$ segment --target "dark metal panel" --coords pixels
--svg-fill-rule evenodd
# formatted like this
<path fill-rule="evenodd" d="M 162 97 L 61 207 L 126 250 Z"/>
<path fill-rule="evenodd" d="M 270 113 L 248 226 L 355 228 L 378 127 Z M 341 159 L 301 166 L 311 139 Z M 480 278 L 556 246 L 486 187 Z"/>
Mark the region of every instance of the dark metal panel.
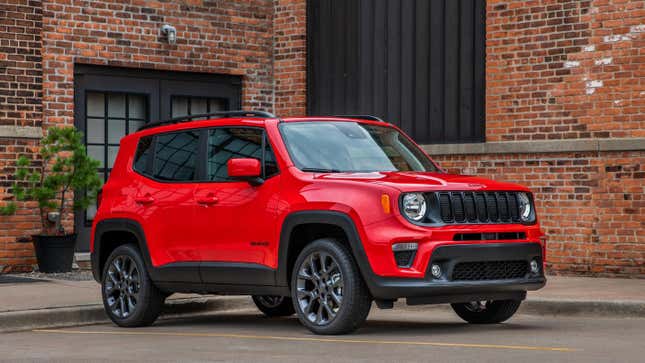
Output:
<path fill-rule="evenodd" d="M 459 17 L 453 16 L 459 13 L 459 0 L 445 0 L 444 15 L 445 23 L 445 30 L 444 34 L 445 38 L 444 47 L 444 70 L 445 74 L 443 88 L 445 96 L 444 103 L 444 138 L 447 140 L 455 140 L 459 139 L 459 90 L 459 68 L 460 64 L 459 55 L 460 40 Z"/>
<path fill-rule="evenodd" d="M 429 79 L 430 73 L 430 22 L 427 20 L 430 12 L 430 2 L 426 0 L 416 0 L 415 19 L 415 38 L 414 79 L 414 86 L 413 95 L 414 99 L 413 128 L 412 134 L 417 135 L 417 138 L 422 138 L 427 136 L 429 131 L 429 112 L 431 101 L 429 96 L 430 90 L 430 83 Z"/>
<path fill-rule="evenodd" d="M 399 125 L 420 143 L 483 142 L 484 129 L 485 0 L 308 0 L 308 114 L 371 113 Z"/>
<path fill-rule="evenodd" d="M 445 136 L 444 127 L 445 94 L 443 88 L 445 76 L 444 65 L 444 58 L 443 54 L 445 42 L 444 31 L 444 16 L 445 0 L 432 0 L 430 12 L 430 40 L 429 44 L 430 52 L 430 77 L 429 81 L 430 95 L 430 116 L 428 121 L 430 133 L 429 135 L 420 135 L 421 140 L 427 140 L 430 142 L 437 143 L 446 140 Z"/>

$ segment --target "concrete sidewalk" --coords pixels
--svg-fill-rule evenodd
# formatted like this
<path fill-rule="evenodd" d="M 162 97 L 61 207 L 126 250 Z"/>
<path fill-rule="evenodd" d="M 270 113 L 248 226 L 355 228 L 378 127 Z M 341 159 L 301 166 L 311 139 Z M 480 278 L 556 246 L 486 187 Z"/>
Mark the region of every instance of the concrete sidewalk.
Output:
<path fill-rule="evenodd" d="M 0 332 L 59 326 L 84 325 L 107 321 L 101 301 L 99 285 L 94 281 L 75 281 L 47 279 L 28 283 L 0 283 Z M 546 288 L 535 292 L 529 292 L 527 299 L 522 306 L 522 313 L 548 315 L 596 315 L 612 317 L 645 317 L 645 280 L 550 276 Z M 249 298 L 245 297 L 176 294 L 168 298 L 166 316 L 173 316 L 227 310 L 245 310 L 255 308 Z M 432 307 L 420 306 L 412 309 L 427 309 Z M 402 301 L 396 306 L 406 308 Z"/>

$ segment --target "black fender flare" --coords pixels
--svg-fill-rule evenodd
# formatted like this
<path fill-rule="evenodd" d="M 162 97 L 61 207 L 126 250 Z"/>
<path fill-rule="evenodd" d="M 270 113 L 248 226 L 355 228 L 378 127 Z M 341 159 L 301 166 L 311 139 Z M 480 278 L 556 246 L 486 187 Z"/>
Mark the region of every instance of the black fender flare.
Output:
<path fill-rule="evenodd" d="M 147 243 L 143 229 L 137 221 L 131 219 L 121 218 L 116 218 L 112 219 L 105 219 L 98 222 L 95 228 L 94 237 L 94 248 L 91 257 L 92 271 L 94 279 L 99 282 L 101 281 L 102 273 L 100 262 L 107 257 L 101 256 L 102 246 L 102 238 L 105 233 L 115 231 L 132 233 L 136 238 L 139 249 L 141 252 L 148 271 L 151 272 L 154 270 L 148 248 Z"/>
<path fill-rule="evenodd" d="M 282 225 L 280 236 L 280 241 L 278 255 L 278 267 L 276 275 L 276 282 L 278 286 L 289 286 L 288 278 L 289 274 L 288 267 L 288 253 L 290 245 L 290 237 L 294 228 L 300 225 L 312 223 L 329 224 L 339 227 L 345 232 L 353 255 L 364 280 L 371 289 L 373 273 L 358 232 L 354 223 L 351 217 L 345 213 L 335 211 L 313 210 L 293 212 L 286 217 Z"/>

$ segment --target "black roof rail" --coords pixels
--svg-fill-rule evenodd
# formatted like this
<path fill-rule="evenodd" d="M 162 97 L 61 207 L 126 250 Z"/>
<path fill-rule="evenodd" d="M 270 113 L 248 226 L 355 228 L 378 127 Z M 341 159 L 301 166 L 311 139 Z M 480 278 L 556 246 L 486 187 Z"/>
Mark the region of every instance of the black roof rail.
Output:
<path fill-rule="evenodd" d="M 334 115 L 331 117 L 348 118 L 361 119 L 366 120 L 377 121 L 386 123 L 387 122 L 377 116 L 371 115 Z"/>
<path fill-rule="evenodd" d="M 271 113 L 263 111 L 231 110 L 233 111 L 221 111 L 203 114 L 199 114 L 177 117 L 166 120 L 148 123 L 140 127 L 137 131 L 161 126 L 190 121 L 199 118 L 230 118 L 237 117 L 241 118 L 245 117 L 268 118 L 278 118 Z"/>

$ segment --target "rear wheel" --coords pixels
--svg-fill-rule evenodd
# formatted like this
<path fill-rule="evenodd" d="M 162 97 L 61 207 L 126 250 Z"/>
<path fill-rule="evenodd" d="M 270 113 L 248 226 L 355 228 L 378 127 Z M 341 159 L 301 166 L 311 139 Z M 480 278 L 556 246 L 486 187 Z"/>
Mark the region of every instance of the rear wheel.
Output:
<path fill-rule="evenodd" d="M 288 297 L 279 296 L 263 295 L 255 295 L 251 297 L 260 311 L 261 311 L 267 316 L 272 317 L 289 316 L 294 314 L 295 312 L 292 300 Z"/>
<path fill-rule="evenodd" d="M 319 239 L 306 246 L 300 254 L 295 263 L 292 273 L 291 288 L 294 307 L 301 323 L 316 334 L 343 334 L 351 332 L 358 328 L 366 319 L 371 306 L 372 299 L 349 250 L 341 243 L 333 239 Z"/>
<path fill-rule="evenodd" d="M 456 314 L 464 320 L 473 324 L 492 324 L 504 322 L 513 316 L 518 309 L 521 303 L 521 300 L 498 300 L 494 301 L 475 301 L 467 303 L 456 303 L 451 305 Z"/>
<path fill-rule="evenodd" d="M 102 279 L 102 291 L 103 303 L 107 314 L 114 323 L 122 327 L 134 327 L 151 325 L 158 317 L 163 306 L 164 300 L 164 294 L 156 288 L 149 277 L 142 258 L 137 248 L 130 244 L 117 247 L 109 256 L 104 269 Z"/>

